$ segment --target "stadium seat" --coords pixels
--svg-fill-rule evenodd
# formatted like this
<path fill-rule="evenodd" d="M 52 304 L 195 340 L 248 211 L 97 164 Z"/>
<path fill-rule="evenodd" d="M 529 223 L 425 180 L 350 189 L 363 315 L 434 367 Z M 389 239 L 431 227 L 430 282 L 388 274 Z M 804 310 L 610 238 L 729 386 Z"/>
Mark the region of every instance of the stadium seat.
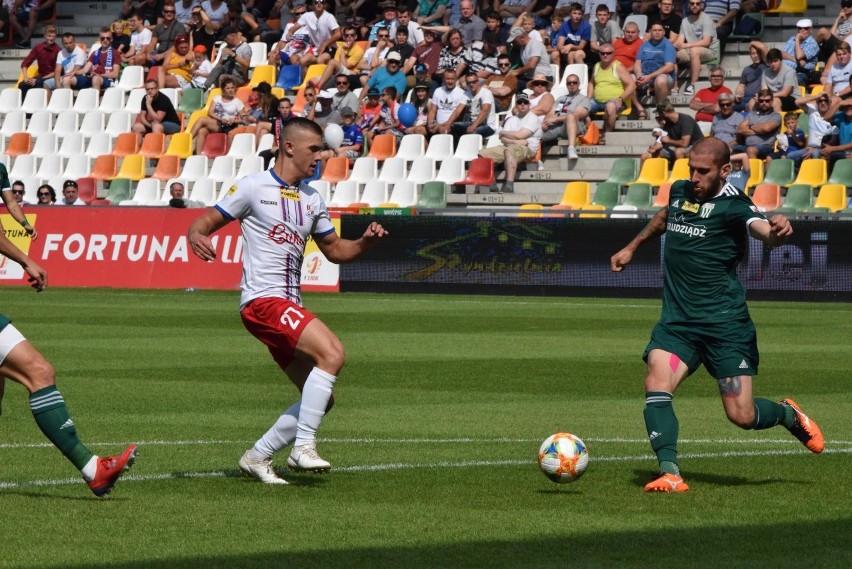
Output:
<path fill-rule="evenodd" d="M 827 161 L 824 159 L 806 159 L 801 164 L 798 175 L 792 185 L 805 184 L 815 187 L 819 187 L 826 183 L 828 178 L 827 173 Z"/>
<path fill-rule="evenodd" d="M 167 180 L 164 185 L 162 193 L 161 193 L 159 202 L 154 205 L 167 206 L 171 198 L 170 189 L 172 183 L 177 182 L 181 183 L 183 185 L 185 192 L 184 196 L 188 196 L 188 189 L 190 185 L 189 181 L 182 178 L 176 177 Z"/>
<path fill-rule="evenodd" d="M 106 181 L 114 179 L 118 172 L 118 161 L 117 157 L 111 154 L 105 154 L 97 157 L 91 171 L 90 176 L 96 180 L 101 181 Z"/>
<path fill-rule="evenodd" d="M 22 102 L 21 90 L 13 86 L 13 88 L 6 88 L 0 91 L 0 114 L 4 115 L 16 110 L 20 110 Z"/>
<path fill-rule="evenodd" d="M 41 88 L 30 88 L 27 92 L 21 105 L 20 110 L 27 114 L 31 114 L 41 110 L 45 110 L 48 102 L 48 93 L 47 89 Z"/>
<path fill-rule="evenodd" d="M 653 189 L 651 185 L 646 183 L 636 183 L 629 186 L 622 205 L 633 206 L 639 209 L 649 209 L 653 202 Z"/>
<path fill-rule="evenodd" d="M 668 181 L 672 183 L 679 180 L 689 180 L 691 177 L 689 166 L 689 158 L 680 158 L 674 162 Z"/>
<path fill-rule="evenodd" d="M 166 135 L 163 133 L 156 133 L 152 132 L 145 135 L 141 146 L 138 153 L 148 159 L 158 159 L 165 154 Z"/>
<path fill-rule="evenodd" d="M 180 177 L 192 182 L 196 181 L 207 176 L 208 168 L 208 157 L 201 155 L 192 155 L 187 158 L 181 172 Z"/>
<path fill-rule="evenodd" d="M 255 68 L 259 66 L 267 64 L 268 47 L 266 43 L 262 42 L 251 42 L 247 45 L 252 48 L 252 55 L 250 61 L 250 68 Z M 272 81 L 269 81 L 271 86 Z"/>
<path fill-rule="evenodd" d="M 26 132 L 15 132 L 10 138 L 6 146 L 5 153 L 11 157 L 14 158 L 24 154 L 29 154 L 32 150 L 32 136 Z"/>
<path fill-rule="evenodd" d="M 98 109 L 100 101 L 100 91 L 97 89 L 91 88 L 87 88 L 78 91 L 73 107 L 73 110 L 78 113 L 86 113 Z"/>
<path fill-rule="evenodd" d="M 124 108 L 125 102 L 125 91 L 116 87 L 111 87 L 103 91 L 98 109 L 98 110 L 108 115 Z"/>
<path fill-rule="evenodd" d="M 99 111 L 91 111 L 83 115 L 78 132 L 79 132 L 86 138 L 91 138 L 95 135 L 105 133 L 105 127 L 106 121 L 104 112 L 97 110 Z"/>
<path fill-rule="evenodd" d="M 182 97 L 182 89 L 163 87 L 165 88 L 160 89 L 160 93 L 166 95 L 172 103 L 173 106 L 176 110 L 179 105 L 180 101 Z"/>
<path fill-rule="evenodd" d="M 656 193 L 653 200 L 652 207 L 657 208 L 661 208 L 669 205 L 670 191 L 672 184 L 668 182 L 664 184 L 661 184 Z"/>
<path fill-rule="evenodd" d="M 109 135 L 116 139 L 120 134 L 128 132 L 131 130 L 133 120 L 133 116 L 128 112 L 121 109 L 110 114 L 105 130 Z"/>
<path fill-rule="evenodd" d="M 426 157 L 420 157 L 413 161 L 406 180 L 415 184 L 416 185 L 422 185 L 435 179 L 435 162 L 432 158 Z"/>
<path fill-rule="evenodd" d="M 526 204 L 522 204 L 520 207 L 521 211 L 517 214 L 519 218 L 540 218 L 545 216 L 543 212 L 544 206 L 541 204 L 535 204 L 530 203 Z"/>
<path fill-rule="evenodd" d="M 257 151 L 259 153 L 263 151 L 272 149 L 275 143 L 275 139 L 273 133 L 265 133 L 261 138 L 258 144 Z"/>
<path fill-rule="evenodd" d="M 394 185 L 387 202 L 379 204 L 379 207 L 396 208 L 404 208 L 416 206 L 417 201 L 417 187 L 415 183 L 405 180 Z"/>
<path fill-rule="evenodd" d="M 441 209 L 447 207 L 447 202 L 446 191 L 447 185 L 441 181 L 431 181 L 424 184 L 420 198 L 417 204 L 417 208 L 424 208 Z"/>
<path fill-rule="evenodd" d="M 309 183 L 310 186 L 317 191 L 322 198 L 325 203 L 329 203 L 331 196 L 331 187 L 332 185 L 328 182 L 320 180 L 311 180 Z"/>
<path fill-rule="evenodd" d="M 193 155 L 193 143 L 191 135 L 188 131 L 172 134 L 165 155 L 170 155 L 177 156 L 182 159 L 186 159 Z"/>
<path fill-rule="evenodd" d="M 139 149 L 138 144 L 138 137 L 136 133 L 130 132 L 122 132 L 116 139 L 112 150 L 112 154 L 120 158 L 135 154 L 137 154 Z"/>
<path fill-rule="evenodd" d="M 436 162 L 440 162 L 447 158 L 453 156 L 454 150 L 454 139 L 452 135 L 448 134 L 437 134 L 430 138 L 426 153 L 426 157 L 431 158 Z"/>
<path fill-rule="evenodd" d="M 275 86 L 288 90 L 292 90 L 302 82 L 301 73 L 302 68 L 301 65 L 285 65 L 281 66 Z"/>
<path fill-rule="evenodd" d="M 236 162 L 234 158 L 229 156 L 223 155 L 213 159 L 207 178 L 217 182 L 223 182 L 228 181 L 234 178 L 236 174 Z"/>
<path fill-rule="evenodd" d="M 76 179 L 78 186 L 78 197 L 88 205 L 97 199 L 97 185 L 95 180 L 90 177 L 80 177 Z M 57 186 L 55 189 L 59 190 L 62 186 Z"/>
<path fill-rule="evenodd" d="M 771 161 L 764 178 L 763 183 L 780 185 L 782 187 L 786 187 L 793 183 L 795 175 L 795 165 L 793 161 L 788 159 L 777 159 Z"/>
<path fill-rule="evenodd" d="M 842 159 L 835 162 L 835 163 L 830 176 L 827 182 L 829 184 L 841 184 L 847 187 L 852 186 L 852 159 Z"/>
<path fill-rule="evenodd" d="M 55 115 L 67 110 L 72 110 L 74 101 L 74 91 L 69 88 L 59 88 L 52 91 L 49 101 L 46 106 L 46 110 Z"/>
<path fill-rule="evenodd" d="M 378 174 L 378 164 L 376 158 L 366 157 L 362 157 L 355 160 L 351 171 L 347 179 L 351 180 L 362 186 L 366 184 L 369 181 L 377 178 Z"/>
<path fill-rule="evenodd" d="M 769 14 L 803 14 L 807 12 L 808 4 L 807 0 L 780 0 L 777 6 L 770 9 L 765 10 L 764 13 Z"/>
<path fill-rule="evenodd" d="M 114 88 L 127 92 L 144 87 L 144 68 L 140 66 L 132 65 L 124 68 L 121 73 L 118 82 L 114 84 Z"/>
<path fill-rule="evenodd" d="M 253 156 L 256 154 L 256 137 L 254 133 L 239 133 L 234 136 L 230 143 L 230 147 L 227 153 L 228 156 L 231 156 L 238 160 L 241 160 L 246 157 Z"/>
<path fill-rule="evenodd" d="M 61 158 L 54 155 L 47 158 L 39 158 L 39 164 L 37 170 L 38 177 L 44 179 L 49 179 L 56 176 L 60 176 L 64 170 L 64 160 Z"/>
<path fill-rule="evenodd" d="M 378 180 L 393 184 L 403 180 L 407 177 L 407 172 L 406 163 L 404 159 L 394 157 L 386 160 L 383 164 L 379 175 Z"/>
<path fill-rule="evenodd" d="M 437 174 L 435 180 L 443 183 L 447 186 L 451 186 L 460 182 L 465 176 L 464 163 L 463 159 L 453 156 L 442 161 Z"/>
<path fill-rule="evenodd" d="M 139 89 L 134 89 L 128 92 L 126 101 L 123 110 L 133 114 L 137 114 L 141 112 L 143 101 L 146 95 L 145 89 L 141 88 Z"/>
<path fill-rule="evenodd" d="M 621 186 L 613 182 L 600 182 L 595 189 L 594 195 L 591 201 L 591 205 L 602 206 L 606 209 L 611 209 L 619 204 L 621 188 Z"/>
<path fill-rule="evenodd" d="M 750 19 L 756 20 L 757 26 L 756 30 L 751 34 L 737 34 L 733 33 L 727 37 L 729 41 L 744 41 L 761 40 L 763 37 L 765 26 L 764 14 L 760 13 L 745 13 L 737 20 L 737 24 L 743 20 Z"/>
<path fill-rule="evenodd" d="M 258 173 L 263 171 L 264 160 L 263 157 L 256 155 L 250 155 L 252 156 L 247 156 L 241 160 L 235 178 L 239 180 L 246 176 Z"/>
<path fill-rule="evenodd" d="M 267 82 L 270 86 L 276 82 L 276 71 L 275 66 L 263 64 L 256 67 L 252 70 L 251 76 L 249 84 L 252 88 L 258 85 L 262 82 Z"/>
<path fill-rule="evenodd" d="M 64 136 L 57 152 L 58 156 L 65 158 L 84 153 L 85 148 L 83 135 L 78 132 L 71 132 Z"/>
<path fill-rule="evenodd" d="M 157 162 L 154 172 L 151 177 L 164 182 L 172 178 L 175 178 L 179 176 L 181 167 L 180 162 L 180 157 L 172 155 L 163 155 Z"/>
<path fill-rule="evenodd" d="M 789 187 L 783 202 L 781 206 L 775 211 L 792 213 L 799 212 L 804 212 L 811 208 L 813 204 L 813 189 L 810 185 L 800 184 L 794 184 Z"/>
<path fill-rule="evenodd" d="M 41 159 L 47 157 L 56 157 L 58 150 L 58 139 L 56 135 L 52 133 L 44 133 L 37 139 L 32 147 L 31 153 Z"/>
<path fill-rule="evenodd" d="M 582 181 L 569 182 L 565 185 L 563 193 L 558 205 L 563 206 L 567 206 L 573 209 L 583 209 L 586 205 L 590 203 L 590 183 Z"/>
<path fill-rule="evenodd" d="M 311 64 L 308 68 L 305 74 L 303 81 L 298 85 L 292 88 L 292 90 L 301 91 L 306 86 L 309 81 L 315 80 L 321 77 L 325 70 L 326 66 L 325 64 Z"/>
<path fill-rule="evenodd" d="M 328 207 L 335 207 L 339 208 L 346 207 L 351 203 L 354 203 L 358 201 L 358 187 L 356 183 L 348 180 L 344 180 L 336 184 L 331 199 L 328 203 Z"/>
<path fill-rule="evenodd" d="M 185 115 L 189 115 L 195 111 L 204 108 L 204 93 L 202 89 L 194 88 L 190 88 L 183 90 L 180 102 L 176 107 L 176 111 Z"/>
<path fill-rule="evenodd" d="M 657 187 L 668 180 L 668 161 L 664 158 L 649 158 L 643 164 L 638 177 L 632 184 L 648 184 Z"/>
<path fill-rule="evenodd" d="M 253 87 L 249 85 L 244 85 L 246 86 L 239 87 L 236 92 L 236 98 L 243 102 L 247 109 L 248 107 L 248 100 L 250 96 L 253 91 Z"/>
<path fill-rule="evenodd" d="M 749 159 L 750 174 L 746 186 L 746 192 L 748 195 L 748 188 L 752 188 L 764 181 L 764 161 L 756 158 Z"/>
<path fill-rule="evenodd" d="M 482 136 L 478 134 L 464 134 L 459 140 L 454 153 L 454 157 L 462 160 L 465 162 L 469 162 L 475 159 L 479 156 L 479 152 L 482 148 Z"/>
<path fill-rule="evenodd" d="M 146 206 L 157 205 L 160 203 L 160 180 L 152 178 L 147 178 L 139 181 L 134 192 L 131 200 L 124 201 L 119 205 L 142 205 Z"/>
<path fill-rule="evenodd" d="M 125 178 L 137 182 L 146 177 L 146 162 L 144 157 L 138 154 L 134 154 L 123 157 L 120 168 L 115 177 L 118 178 Z"/>
<path fill-rule="evenodd" d="M 327 160 L 320 179 L 332 183 L 336 183 L 347 179 L 349 175 L 349 160 L 344 156 L 342 157 L 332 157 Z"/>
<path fill-rule="evenodd" d="M 63 139 L 67 136 L 78 132 L 79 126 L 79 119 L 80 115 L 75 111 L 71 110 L 67 110 L 57 115 L 57 116 L 54 122 L 52 131 L 59 139 Z"/>
<path fill-rule="evenodd" d="M 194 182 L 188 196 L 189 200 L 201 202 L 207 206 L 211 206 L 216 203 L 217 191 L 217 185 L 215 180 L 208 178 L 204 178 Z"/>
<path fill-rule="evenodd" d="M 407 134 L 402 137 L 399 144 L 399 148 L 395 156 L 408 162 L 412 162 L 416 159 L 424 156 L 426 145 L 425 136 L 420 134 Z"/>
<path fill-rule="evenodd" d="M 775 210 L 781 206 L 781 195 L 780 186 L 776 184 L 763 183 L 757 185 L 753 190 L 752 200 L 755 206 L 762 212 Z"/>
<path fill-rule="evenodd" d="M 228 145 L 228 135 L 224 133 L 211 133 L 205 139 L 203 148 L 199 154 L 203 155 L 210 159 L 214 159 L 218 157 L 227 155 Z"/>
<path fill-rule="evenodd" d="M 35 138 L 46 132 L 52 132 L 53 116 L 54 115 L 43 109 L 32 113 L 27 125 L 26 132 L 28 132 Z"/>
<path fill-rule="evenodd" d="M 847 204 L 846 193 L 846 186 L 841 184 L 826 184 L 820 188 L 813 207 L 809 208 L 807 212 L 827 212 L 834 213 L 845 208 Z"/>
<path fill-rule="evenodd" d="M 22 154 L 15 159 L 9 174 L 10 179 L 35 176 L 37 171 L 37 158 L 30 154 Z"/>
<path fill-rule="evenodd" d="M 459 185 L 472 185 L 476 187 L 478 192 L 478 186 L 490 186 L 495 183 L 495 178 L 494 162 L 490 158 L 478 157 L 471 161 L 467 175 L 463 180 L 459 181 Z"/>
<path fill-rule="evenodd" d="M 639 37 L 641 38 L 645 34 L 647 30 L 648 20 L 648 16 L 643 14 L 629 14 L 624 21 L 622 28 L 628 23 L 633 22 L 638 26 L 639 30 Z"/>
<path fill-rule="evenodd" d="M 92 136 L 85 150 L 85 154 L 93 159 L 94 159 L 103 154 L 112 154 L 112 137 L 103 131 Z"/>
<path fill-rule="evenodd" d="M 132 199 L 132 181 L 128 179 L 117 178 L 110 182 L 106 197 L 102 200 L 95 200 L 93 204 L 117 205 L 126 200 Z"/>
<path fill-rule="evenodd" d="M 558 90 L 560 95 L 568 93 L 566 81 L 569 75 L 577 75 L 580 82 L 580 92 L 586 94 L 588 89 L 588 66 L 584 63 L 580 64 L 570 64 L 566 66 L 561 76 Z"/>
<path fill-rule="evenodd" d="M 369 207 L 378 207 L 380 204 L 388 202 L 388 184 L 385 182 L 377 180 L 372 180 L 366 184 L 365 188 L 358 201 L 363 202 L 369 205 Z"/>
<path fill-rule="evenodd" d="M 12 111 L 5 116 L 0 127 L 0 133 L 3 139 L 9 139 L 14 133 L 25 131 L 25 113 L 22 111 Z"/>
<path fill-rule="evenodd" d="M 371 146 L 369 150 L 368 156 L 375 158 L 380 161 L 382 161 L 395 156 L 396 152 L 396 137 L 392 134 L 380 134 L 375 136 L 372 140 Z"/>
<path fill-rule="evenodd" d="M 63 174 L 63 178 L 68 179 L 77 179 L 90 176 L 91 170 L 91 158 L 85 154 L 81 154 L 76 156 L 72 156 L 67 159 L 66 165 Z"/>
<path fill-rule="evenodd" d="M 621 186 L 627 185 L 633 183 L 638 178 L 638 162 L 636 158 L 615 158 L 610 174 L 605 181 L 609 182 L 613 182 Z"/>

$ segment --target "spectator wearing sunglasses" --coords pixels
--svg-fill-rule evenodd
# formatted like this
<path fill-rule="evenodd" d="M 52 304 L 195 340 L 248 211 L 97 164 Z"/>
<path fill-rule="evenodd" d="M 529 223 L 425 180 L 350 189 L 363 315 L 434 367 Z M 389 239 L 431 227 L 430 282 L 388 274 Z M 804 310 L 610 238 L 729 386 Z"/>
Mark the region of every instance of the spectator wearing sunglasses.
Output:
<path fill-rule="evenodd" d="M 38 234 L 33 226 L 29 224 L 21 208 L 23 203 L 24 185 L 19 180 L 10 188 L 8 174 L 5 165 L 0 164 L 0 196 L 10 215 L 20 224 L 33 240 L 37 239 Z"/>
<path fill-rule="evenodd" d="M 38 188 L 37 193 L 37 205 L 54 205 L 56 201 L 56 193 L 53 187 L 48 184 L 44 184 Z"/>

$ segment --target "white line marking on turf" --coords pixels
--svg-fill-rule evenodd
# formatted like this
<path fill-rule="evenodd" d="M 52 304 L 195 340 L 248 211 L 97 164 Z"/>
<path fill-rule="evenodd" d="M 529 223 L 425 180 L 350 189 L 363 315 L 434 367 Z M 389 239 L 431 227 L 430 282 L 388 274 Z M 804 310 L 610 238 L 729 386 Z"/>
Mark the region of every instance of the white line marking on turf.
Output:
<path fill-rule="evenodd" d="M 469 443 L 494 444 L 517 443 L 539 443 L 545 439 L 533 438 L 518 438 L 506 437 L 492 438 L 461 437 L 457 438 L 320 438 L 319 443 L 344 444 L 463 444 Z M 252 444 L 253 440 L 191 440 L 153 440 L 114 442 L 86 442 L 88 447 L 123 447 L 133 443 L 139 446 L 186 446 L 223 445 L 239 445 Z M 772 439 L 702 438 L 704 439 L 680 439 L 678 443 L 693 444 L 782 444 L 799 445 L 798 441 L 790 438 Z M 648 444 L 647 438 L 627 438 L 615 437 L 611 438 L 581 437 L 587 443 Z M 0 450 L 8 450 L 54 448 L 50 442 L 40 442 L 38 443 L 0 443 Z M 852 440 L 828 440 L 833 445 L 843 445 L 852 444 Z"/>
<path fill-rule="evenodd" d="M 433 463 L 397 463 L 335 467 L 332 472 L 342 473 L 375 472 L 397 470 L 452 468 L 468 468 L 502 466 L 532 466 L 536 463 L 532 459 L 518 460 L 507 459 L 490 461 L 441 461 Z M 149 474 L 128 474 L 122 478 L 122 482 L 141 482 L 184 479 L 182 478 L 220 478 L 239 475 L 238 470 L 228 471 L 189 472 Z M 732 451 L 717 453 L 681 453 L 680 457 L 686 459 L 720 458 L 727 457 L 757 457 L 799 455 L 811 454 L 803 448 L 795 450 Z M 56 480 L 35 480 L 19 482 L 0 482 L 0 491 L 28 487 L 52 487 L 81 484 L 80 478 L 65 478 Z M 653 460 L 653 456 L 649 454 L 629 456 L 593 456 L 592 462 L 624 462 Z M 852 454 L 852 447 L 835 449 L 826 449 L 823 454 Z"/>

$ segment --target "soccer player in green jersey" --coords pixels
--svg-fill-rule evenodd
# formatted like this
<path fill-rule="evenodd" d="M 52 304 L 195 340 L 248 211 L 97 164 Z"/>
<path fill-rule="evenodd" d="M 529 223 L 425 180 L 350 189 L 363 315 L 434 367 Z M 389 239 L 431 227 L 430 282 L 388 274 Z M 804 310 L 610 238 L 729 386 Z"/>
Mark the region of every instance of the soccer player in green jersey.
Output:
<path fill-rule="evenodd" d="M 717 138 L 705 138 L 695 144 L 689 156 L 691 179 L 675 182 L 671 188 L 669 202 L 630 243 L 611 258 L 611 269 L 616 272 L 623 270 L 641 245 L 666 232 L 664 255 L 665 260 L 662 313 L 643 356 L 647 364 L 645 421 L 650 443 L 658 458 L 661 475 L 644 487 L 647 492 L 683 492 L 689 489 L 680 474 L 677 457 L 678 422 L 672 406 L 673 393 L 679 385 L 702 364 L 717 381 L 724 408 L 729 420 L 743 429 L 766 429 L 782 424 L 813 453 L 821 453 L 825 447 L 820 428 L 801 411 L 793 400 L 787 398 L 779 403 L 752 396 L 752 377 L 757 374 L 759 360 L 755 328 L 746 306 L 744 290 L 737 277 L 736 268 L 748 247 L 748 234 L 771 247 L 782 245 L 793 231 L 789 222 L 783 215 L 763 216 L 747 196 L 725 181 L 731 169 L 729 147 Z"/>
<path fill-rule="evenodd" d="M 121 474 L 133 464 L 137 450 L 135 445 L 130 446 L 119 456 L 97 457 L 79 440 L 74 423 L 71 419 L 62 396 L 56 387 L 54 368 L 11 323 L 9 318 L 0 313 L 0 402 L 4 393 L 5 377 L 22 384 L 29 393 L 30 409 L 38 426 L 44 434 L 79 471 L 95 495 L 102 496 L 110 491 Z M 27 274 L 32 287 L 39 293 L 47 287 L 47 273 L 7 238 L 0 222 L 0 254 L 19 264 Z M 9 192 L 3 192 L 4 201 Z"/>

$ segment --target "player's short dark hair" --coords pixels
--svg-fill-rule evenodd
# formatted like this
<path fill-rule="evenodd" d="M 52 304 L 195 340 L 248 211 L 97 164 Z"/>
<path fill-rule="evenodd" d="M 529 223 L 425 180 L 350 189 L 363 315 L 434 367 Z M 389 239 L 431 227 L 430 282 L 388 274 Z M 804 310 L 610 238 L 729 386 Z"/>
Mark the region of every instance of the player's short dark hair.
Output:
<path fill-rule="evenodd" d="M 714 164 L 720 168 L 726 164 L 730 163 L 731 154 L 729 145 L 717 138 L 711 137 L 705 137 L 694 144 L 689 154 L 700 155 L 711 155 L 714 159 Z"/>

